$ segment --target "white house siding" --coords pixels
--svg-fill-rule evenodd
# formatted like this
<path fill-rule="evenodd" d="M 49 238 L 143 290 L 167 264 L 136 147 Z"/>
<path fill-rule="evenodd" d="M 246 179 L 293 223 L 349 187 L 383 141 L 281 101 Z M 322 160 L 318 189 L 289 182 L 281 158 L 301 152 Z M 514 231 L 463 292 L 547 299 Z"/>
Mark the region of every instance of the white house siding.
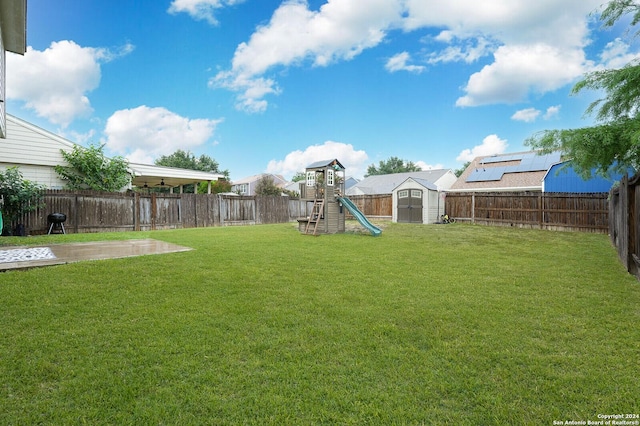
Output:
<path fill-rule="evenodd" d="M 458 179 L 454 172 L 450 170 L 448 170 L 443 176 L 434 182 L 440 190 L 448 190 L 457 180 Z"/>
<path fill-rule="evenodd" d="M 17 165 L 24 179 L 40 184 L 44 185 L 49 189 L 62 189 L 65 187 L 65 183 L 57 175 L 52 167 L 32 165 Z M 0 170 L 5 170 L 10 167 L 17 166 L 12 164 L 0 163 Z"/>
<path fill-rule="evenodd" d="M 59 179 L 52 167 L 58 165 L 66 163 L 59 150 L 72 151 L 74 144 L 35 126 L 7 114 L 7 139 L 0 139 L 0 168 L 5 169 L 18 165 L 24 178 L 46 186 L 53 189 L 58 189 L 64 187 L 64 182 Z"/>

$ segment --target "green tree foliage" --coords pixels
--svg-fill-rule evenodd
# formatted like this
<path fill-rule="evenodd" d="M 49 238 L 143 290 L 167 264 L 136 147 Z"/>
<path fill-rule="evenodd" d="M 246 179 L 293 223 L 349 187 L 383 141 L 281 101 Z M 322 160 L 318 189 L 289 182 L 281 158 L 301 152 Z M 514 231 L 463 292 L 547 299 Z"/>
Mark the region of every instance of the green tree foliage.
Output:
<path fill-rule="evenodd" d="M 640 62 L 634 60 L 622 68 L 597 71 L 588 74 L 572 88 L 572 94 L 576 94 L 586 89 L 604 92 L 605 96 L 591 103 L 585 112 L 588 116 L 595 114 L 597 125 L 577 129 L 555 130 L 547 130 L 534 135 L 526 140 L 526 144 L 546 152 L 560 150 L 566 157 L 571 159 L 574 169 L 584 177 L 589 177 L 592 168 L 596 168 L 598 174 L 605 174 L 613 167 L 624 172 L 629 166 L 638 170 L 640 165 L 640 117 L 638 113 L 640 106 Z M 614 0 L 609 2 L 600 17 L 604 27 L 611 27 L 621 18 L 629 13 L 633 15 L 631 27 L 640 22 L 640 4 L 632 0 Z"/>
<path fill-rule="evenodd" d="M 128 162 L 122 157 L 118 156 L 111 158 L 107 158 L 103 151 L 104 145 L 92 145 L 86 148 L 76 145 L 70 153 L 61 149 L 61 154 L 70 166 L 64 166 L 58 165 L 54 168 L 57 174 L 65 181 L 68 188 L 74 190 L 88 189 L 102 191 L 113 192 L 121 190 L 127 186 L 130 182 L 130 173 L 128 169 Z"/>
<path fill-rule="evenodd" d="M 201 171 L 211 173 L 223 174 L 229 181 L 229 170 L 220 170 L 219 163 L 212 158 L 204 154 L 196 158 L 194 154 L 189 151 L 178 150 L 169 156 L 162 156 L 154 161 L 156 165 Z"/>
<path fill-rule="evenodd" d="M 40 207 L 44 207 L 43 200 L 43 196 L 44 186 L 24 179 L 18 167 L 11 167 L 0 173 L 0 206 L 5 225 L 9 230 L 11 222 L 16 222 L 20 220 L 23 214 L 28 213 Z"/>
<path fill-rule="evenodd" d="M 297 172 L 292 178 L 292 182 L 296 182 L 305 181 L 306 179 L 306 173 L 304 172 Z"/>
<path fill-rule="evenodd" d="M 212 182 L 211 193 L 229 192 L 231 187 L 229 180 L 229 170 L 219 170 L 219 163 L 212 158 L 204 154 L 197 158 L 191 151 L 178 150 L 172 154 L 167 156 L 162 156 L 154 161 L 155 165 L 201 171 L 211 173 L 221 174 L 225 176 L 225 179 L 216 182 Z M 198 193 L 207 193 L 208 184 L 202 181 L 198 186 Z M 193 184 L 184 185 L 184 190 L 188 193 L 193 193 Z"/>
<path fill-rule="evenodd" d="M 265 195 L 278 196 L 282 194 L 283 190 L 275 184 L 272 176 L 268 175 L 263 175 L 256 184 L 255 191 L 255 195 Z"/>
<path fill-rule="evenodd" d="M 391 157 L 388 159 L 383 161 L 379 161 L 378 168 L 373 164 L 367 167 L 367 172 L 365 175 L 365 177 L 376 175 L 380 175 L 406 172 L 421 171 L 422 169 L 414 163 L 410 161 L 406 161 L 398 158 L 399 157 Z"/>

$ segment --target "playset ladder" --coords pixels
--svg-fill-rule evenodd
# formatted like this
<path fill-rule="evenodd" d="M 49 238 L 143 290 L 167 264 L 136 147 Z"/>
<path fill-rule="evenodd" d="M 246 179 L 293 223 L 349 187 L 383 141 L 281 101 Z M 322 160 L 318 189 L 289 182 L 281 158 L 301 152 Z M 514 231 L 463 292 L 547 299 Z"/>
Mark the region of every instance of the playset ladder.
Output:
<path fill-rule="evenodd" d="M 314 224 L 313 231 L 313 235 L 316 235 L 318 224 L 321 218 L 323 211 L 324 203 L 324 199 L 315 199 L 310 216 L 305 229 L 305 234 L 308 234 L 312 223 Z"/>

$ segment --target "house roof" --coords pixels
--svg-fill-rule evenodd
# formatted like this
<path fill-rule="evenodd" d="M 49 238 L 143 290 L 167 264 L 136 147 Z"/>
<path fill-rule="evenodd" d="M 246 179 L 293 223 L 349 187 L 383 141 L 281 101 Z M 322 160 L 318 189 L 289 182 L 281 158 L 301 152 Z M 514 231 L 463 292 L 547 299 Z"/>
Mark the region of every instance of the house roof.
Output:
<path fill-rule="evenodd" d="M 542 181 L 549 168 L 560 161 L 560 152 L 555 152 L 548 154 L 541 154 L 536 151 L 478 157 L 474 159 L 448 191 L 454 192 L 473 191 L 518 191 L 527 190 L 540 191 L 542 187 Z"/>
<path fill-rule="evenodd" d="M 451 169 L 436 169 L 416 172 L 409 172 L 370 176 L 365 178 L 351 187 L 346 191 L 347 195 L 382 194 L 390 194 L 398 186 L 404 182 L 409 178 L 429 183 L 437 187 L 435 183 Z"/>
<path fill-rule="evenodd" d="M 242 178 L 242 179 L 232 181 L 232 184 L 235 185 L 250 183 L 255 182 L 259 180 L 265 176 L 270 176 L 274 178 L 274 182 L 277 186 L 281 186 L 287 183 L 286 179 L 282 175 L 278 175 L 266 173 L 262 173 L 260 174 L 254 175 Z"/>
<path fill-rule="evenodd" d="M 2 38 L 5 50 L 19 54 L 24 54 L 26 50 L 26 0 L 2 0 L 0 3 L 0 26 L 2 33 Z"/>

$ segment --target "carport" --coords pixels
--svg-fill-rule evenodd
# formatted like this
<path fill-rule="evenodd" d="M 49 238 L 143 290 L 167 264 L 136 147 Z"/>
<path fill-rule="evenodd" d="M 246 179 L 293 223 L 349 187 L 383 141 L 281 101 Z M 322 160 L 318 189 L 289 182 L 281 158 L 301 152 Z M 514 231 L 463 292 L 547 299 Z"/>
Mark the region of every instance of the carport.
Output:
<path fill-rule="evenodd" d="M 183 193 L 183 186 L 189 184 L 198 184 L 202 182 L 208 182 L 208 189 L 207 193 L 211 193 L 211 182 L 226 178 L 221 174 L 212 173 L 193 170 L 162 166 L 133 163 L 129 163 L 129 167 L 133 174 L 132 185 L 142 188 L 151 187 L 161 187 L 170 188 L 170 192 L 173 192 L 173 188 L 179 188 L 179 192 Z"/>

